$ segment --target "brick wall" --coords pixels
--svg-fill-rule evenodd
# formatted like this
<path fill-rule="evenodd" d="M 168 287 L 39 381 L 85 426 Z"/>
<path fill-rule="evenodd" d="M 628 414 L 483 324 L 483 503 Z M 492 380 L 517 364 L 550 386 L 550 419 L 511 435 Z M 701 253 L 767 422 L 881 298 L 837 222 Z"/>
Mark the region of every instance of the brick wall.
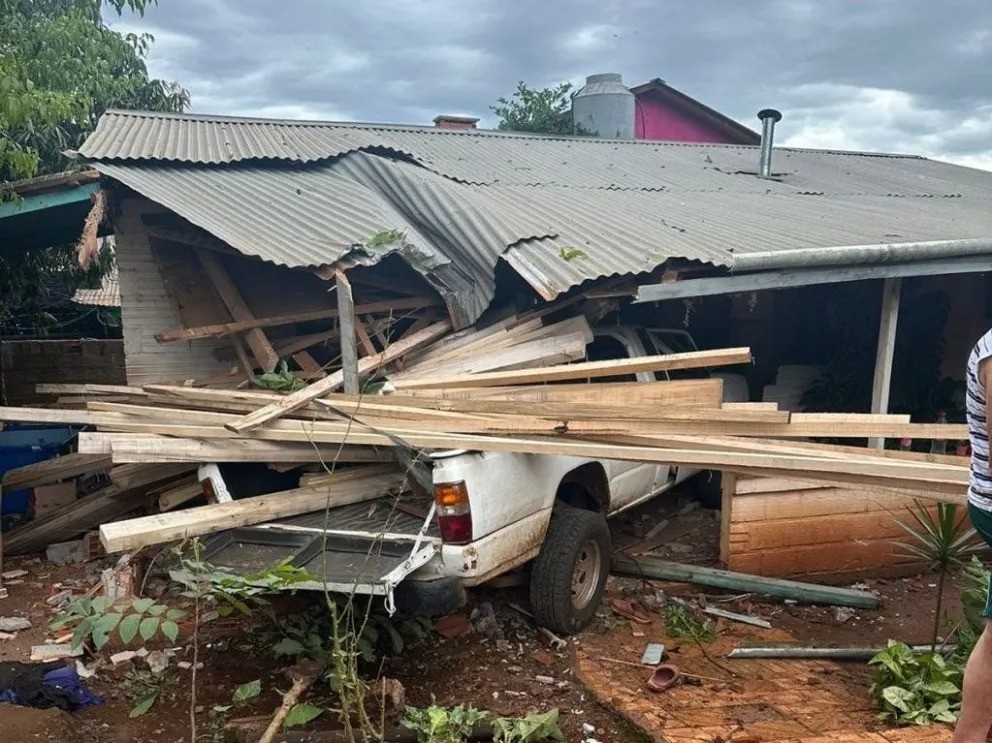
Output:
<path fill-rule="evenodd" d="M 721 561 L 731 570 L 768 576 L 840 575 L 853 576 L 883 572 L 895 574 L 917 568 L 896 543 L 909 538 L 897 521 L 912 521 L 907 509 L 914 504 L 912 497 L 874 491 L 827 487 L 821 484 L 775 478 L 736 478 L 725 473 L 722 514 Z"/>
<path fill-rule="evenodd" d="M 58 395 L 40 395 L 34 391 L 37 383 L 80 383 L 125 384 L 125 368 L 123 340 L 74 339 L 70 340 L 12 340 L 0 341 L 0 372 L 2 376 L 2 397 L 5 405 L 24 406 L 54 401 Z"/>

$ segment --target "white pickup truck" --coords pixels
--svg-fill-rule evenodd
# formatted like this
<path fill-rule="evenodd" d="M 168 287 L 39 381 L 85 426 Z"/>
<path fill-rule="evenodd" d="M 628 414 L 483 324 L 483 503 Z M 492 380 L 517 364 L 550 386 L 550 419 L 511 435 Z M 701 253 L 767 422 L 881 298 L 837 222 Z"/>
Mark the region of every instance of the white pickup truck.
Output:
<path fill-rule="evenodd" d="M 365 503 L 286 519 L 220 533 L 207 540 L 205 557 L 217 566 L 250 572 L 287 557 L 314 576 L 314 581 L 298 587 L 384 596 L 388 607 L 435 614 L 453 610 L 465 603 L 465 590 L 530 562 L 530 599 L 538 623 L 564 635 L 583 628 L 600 604 L 609 567 L 612 543 L 606 519 L 669 490 L 699 471 L 673 466 L 562 456 L 459 451 L 433 451 L 418 478 L 434 487 L 434 501 L 380 499 L 375 507 Z M 686 332 L 616 326 L 596 329 L 586 355 L 591 360 L 631 357 L 696 349 Z M 747 400 L 747 387 L 741 375 L 723 374 L 725 400 Z M 215 492 L 228 490 L 217 467 L 207 467 Z M 637 382 L 668 379 L 666 373 L 637 373 Z"/>

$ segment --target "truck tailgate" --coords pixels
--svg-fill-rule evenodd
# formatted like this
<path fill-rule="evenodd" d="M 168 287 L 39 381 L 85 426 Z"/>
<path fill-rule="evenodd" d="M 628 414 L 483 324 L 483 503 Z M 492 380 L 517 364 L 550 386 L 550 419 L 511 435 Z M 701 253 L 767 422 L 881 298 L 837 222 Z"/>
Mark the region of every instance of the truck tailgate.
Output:
<path fill-rule="evenodd" d="M 258 572 L 288 558 L 294 566 L 304 568 L 314 580 L 294 584 L 293 588 L 386 596 L 390 604 L 393 589 L 405 577 L 431 559 L 441 547 L 441 540 L 433 517 L 424 529 L 430 504 L 403 499 L 403 504 L 416 503 L 414 514 L 397 509 L 395 497 L 375 500 L 292 517 L 250 527 L 237 528 L 216 534 L 204 542 L 204 559 L 218 568 L 239 573 Z"/>

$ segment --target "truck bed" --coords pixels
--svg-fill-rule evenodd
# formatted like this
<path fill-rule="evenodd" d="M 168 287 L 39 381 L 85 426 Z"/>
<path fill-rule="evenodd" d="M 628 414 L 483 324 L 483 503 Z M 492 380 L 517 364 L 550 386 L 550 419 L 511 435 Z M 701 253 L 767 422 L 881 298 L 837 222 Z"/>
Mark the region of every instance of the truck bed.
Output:
<path fill-rule="evenodd" d="M 288 558 L 294 566 L 304 568 L 314 580 L 295 585 L 299 589 L 327 590 L 378 595 L 388 595 L 401 578 L 427 562 L 439 547 L 441 542 L 436 521 L 432 520 L 414 554 L 414 547 L 426 519 L 398 509 L 396 498 L 383 498 L 378 500 L 295 516 L 255 526 L 228 530 L 205 541 L 203 558 L 217 568 L 242 573 L 254 573 Z M 402 499 L 403 504 L 426 515 L 431 501 L 408 498 Z"/>

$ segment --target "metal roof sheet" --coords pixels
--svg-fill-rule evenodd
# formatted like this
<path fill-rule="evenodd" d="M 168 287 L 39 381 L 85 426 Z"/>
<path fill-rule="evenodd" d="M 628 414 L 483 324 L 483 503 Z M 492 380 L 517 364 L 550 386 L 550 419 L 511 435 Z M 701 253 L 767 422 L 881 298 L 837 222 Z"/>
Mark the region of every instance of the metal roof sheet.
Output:
<path fill-rule="evenodd" d="M 992 173 L 909 156 L 776 149 L 771 180 L 756 178 L 757 148 L 747 146 L 624 141 L 364 124 L 275 121 L 109 111 L 80 150 L 104 173 L 180 214 L 246 254 L 287 266 L 323 266 L 339 261 L 373 263 L 396 250 L 435 285 L 454 296 L 465 318 L 475 319 L 492 297 L 495 263 L 502 257 L 543 296 L 549 299 L 575 285 L 604 276 L 648 272 L 673 257 L 729 266 L 733 253 L 813 247 L 992 236 Z M 365 245 L 373 235 L 392 228 L 405 232 L 404 244 L 371 251 Z"/>
<path fill-rule="evenodd" d="M 115 269 L 112 274 L 102 278 L 100 289 L 77 289 L 72 298 L 73 302 L 81 305 L 107 307 L 121 307 L 120 281 Z"/>

